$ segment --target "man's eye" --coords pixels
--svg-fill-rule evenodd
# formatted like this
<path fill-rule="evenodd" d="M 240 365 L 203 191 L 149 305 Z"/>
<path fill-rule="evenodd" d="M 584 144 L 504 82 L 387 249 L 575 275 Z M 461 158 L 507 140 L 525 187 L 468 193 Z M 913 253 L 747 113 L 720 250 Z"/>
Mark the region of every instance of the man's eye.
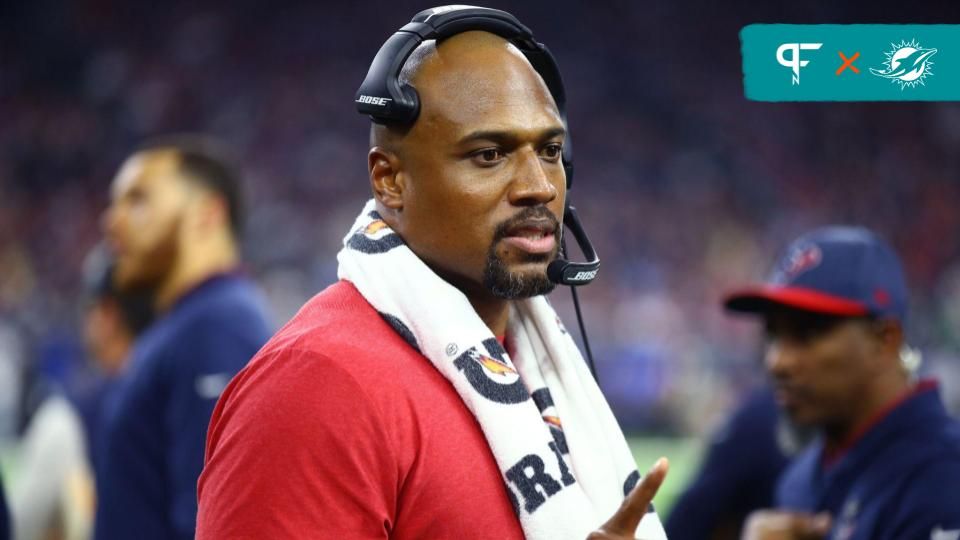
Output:
<path fill-rule="evenodd" d="M 492 148 L 479 151 L 473 155 L 475 159 L 482 164 L 491 164 L 499 162 L 504 156 L 503 151 Z"/>
<path fill-rule="evenodd" d="M 132 190 L 125 197 L 128 203 L 133 204 L 141 204 L 147 200 L 147 195 L 143 191 L 137 190 Z"/>
<path fill-rule="evenodd" d="M 542 151 L 542 155 L 546 158 L 551 160 L 555 160 L 560 158 L 562 154 L 562 148 L 560 144 L 554 144 L 546 145 Z"/>

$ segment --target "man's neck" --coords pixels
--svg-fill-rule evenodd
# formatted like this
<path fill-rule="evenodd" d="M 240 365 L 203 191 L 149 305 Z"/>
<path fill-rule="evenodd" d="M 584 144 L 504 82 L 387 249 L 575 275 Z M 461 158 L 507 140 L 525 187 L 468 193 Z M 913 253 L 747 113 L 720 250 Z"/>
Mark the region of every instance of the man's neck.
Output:
<path fill-rule="evenodd" d="M 828 450 L 837 450 L 842 451 L 868 431 L 888 413 L 890 409 L 906 396 L 914 385 L 903 372 L 891 370 L 880 375 L 873 381 L 868 390 L 856 398 L 857 407 L 846 421 L 827 427 L 824 432 Z"/>
<path fill-rule="evenodd" d="M 231 271 L 239 265 L 239 257 L 233 241 L 225 238 L 221 238 L 206 242 L 185 242 L 170 273 L 158 288 L 155 295 L 155 306 L 158 313 L 165 313 L 185 294 L 204 281 L 215 275 Z"/>
<path fill-rule="evenodd" d="M 113 376 L 118 375 L 124 368 L 133 344 L 133 337 L 128 335 L 116 335 L 111 339 L 107 339 L 101 354 L 100 363 L 103 369 L 108 375 Z"/>
<path fill-rule="evenodd" d="M 474 309 L 495 336 L 501 336 L 505 335 L 509 317 L 509 301 L 503 299 L 492 297 L 479 299 L 475 298 L 469 298 L 470 302 Z"/>

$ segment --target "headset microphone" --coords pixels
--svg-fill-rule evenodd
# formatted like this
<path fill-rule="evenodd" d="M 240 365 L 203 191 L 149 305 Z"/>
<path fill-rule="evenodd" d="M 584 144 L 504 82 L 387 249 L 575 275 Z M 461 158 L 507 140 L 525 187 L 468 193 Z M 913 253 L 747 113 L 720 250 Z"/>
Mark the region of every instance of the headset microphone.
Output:
<path fill-rule="evenodd" d="M 422 11 L 413 17 L 412 21 L 393 34 L 381 47 L 370 66 L 369 70 L 356 95 L 355 103 L 360 113 L 368 115 L 375 123 L 409 125 L 415 122 L 420 110 L 418 93 L 411 85 L 400 83 L 399 76 L 408 57 L 424 41 L 433 39 L 439 41 L 463 32 L 478 30 L 499 35 L 516 46 L 542 78 L 554 100 L 561 118 L 566 127 L 565 91 L 557 64 L 547 47 L 535 40 L 531 31 L 512 15 L 500 10 L 471 6 L 452 5 L 436 7 Z M 575 262 L 569 260 L 564 239 L 561 234 L 561 257 L 550 263 L 547 270 L 548 278 L 555 283 L 570 286 L 589 367 L 596 380 L 596 373 L 575 287 L 588 284 L 596 277 L 600 263 L 595 250 L 585 232 L 574 207 L 570 205 L 568 197 L 564 213 L 563 224 L 572 234 L 587 261 Z M 562 162 L 566 173 L 567 189 L 571 189 L 573 177 L 572 145 L 569 130 L 562 148 Z"/>
<path fill-rule="evenodd" d="M 596 277 L 600 263 L 599 259 L 582 226 L 575 208 L 568 204 L 565 209 L 563 223 L 571 232 L 587 260 L 586 262 L 574 262 L 560 258 L 550 263 L 547 271 L 549 279 L 554 283 L 571 286 L 576 286 L 588 284 Z M 562 239 L 561 254 L 563 258 L 567 256 L 565 244 Z"/>
<path fill-rule="evenodd" d="M 584 323 L 576 287 L 582 285 L 589 284 L 596 276 L 600 263 L 599 259 L 581 224 L 575 207 L 567 204 L 565 210 L 563 223 L 572 232 L 577 243 L 587 260 L 586 262 L 573 262 L 566 259 L 568 255 L 566 246 L 565 235 L 561 235 L 561 257 L 551 262 L 547 268 L 548 277 L 552 282 L 570 286 L 571 293 L 580 332 L 584 345 L 588 366 L 595 381 L 599 382 L 592 353 Z"/>

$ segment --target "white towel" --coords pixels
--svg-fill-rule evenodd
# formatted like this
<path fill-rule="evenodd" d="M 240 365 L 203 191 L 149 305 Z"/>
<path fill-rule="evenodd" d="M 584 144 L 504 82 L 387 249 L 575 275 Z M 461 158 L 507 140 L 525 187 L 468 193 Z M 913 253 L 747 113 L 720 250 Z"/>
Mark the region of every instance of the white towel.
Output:
<path fill-rule="evenodd" d="M 512 302 L 506 340 L 509 356 L 460 290 L 445 282 L 420 260 L 376 213 L 374 200 L 369 200 L 345 239 L 338 257 L 340 278 L 352 282 L 367 301 L 449 380 L 478 421 L 500 469 L 527 540 L 583 540 L 616 512 L 626 494 L 639 479 L 636 464 L 620 429 L 573 340 L 544 296 Z M 636 534 L 643 540 L 666 539 L 659 517 L 651 508 L 641 521 Z"/>

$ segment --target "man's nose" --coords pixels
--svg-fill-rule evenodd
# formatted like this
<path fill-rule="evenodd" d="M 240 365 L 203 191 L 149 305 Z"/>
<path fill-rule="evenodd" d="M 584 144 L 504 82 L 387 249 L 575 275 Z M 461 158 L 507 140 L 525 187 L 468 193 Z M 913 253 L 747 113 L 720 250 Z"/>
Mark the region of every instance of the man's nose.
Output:
<path fill-rule="evenodd" d="M 778 340 L 773 340 L 767 348 L 765 356 L 765 366 L 769 374 L 776 379 L 780 379 L 789 376 L 796 366 L 798 351 L 788 343 Z"/>
<path fill-rule="evenodd" d="M 114 212 L 112 206 L 108 207 L 101 213 L 100 220 L 101 231 L 105 234 L 109 234 L 112 228 L 116 226 L 114 224 L 116 212 Z"/>
<path fill-rule="evenodd" d="M 516 152 L 518 161 L 509 196 L 512 204 L 519 206 L 534 206 L 548 203 L 556 199 L 559 194 L 559 190 L 545 168 L 545 164 L 534 148 L 524 148 Z"/>
<path fill-rule="evenodd" d="M 118 234 L 123 216 L 121 211 L 114 205 L 111 205 L 103 211 L 100 219 L 102 232 L 109 242 L 113 242 Z"/>

